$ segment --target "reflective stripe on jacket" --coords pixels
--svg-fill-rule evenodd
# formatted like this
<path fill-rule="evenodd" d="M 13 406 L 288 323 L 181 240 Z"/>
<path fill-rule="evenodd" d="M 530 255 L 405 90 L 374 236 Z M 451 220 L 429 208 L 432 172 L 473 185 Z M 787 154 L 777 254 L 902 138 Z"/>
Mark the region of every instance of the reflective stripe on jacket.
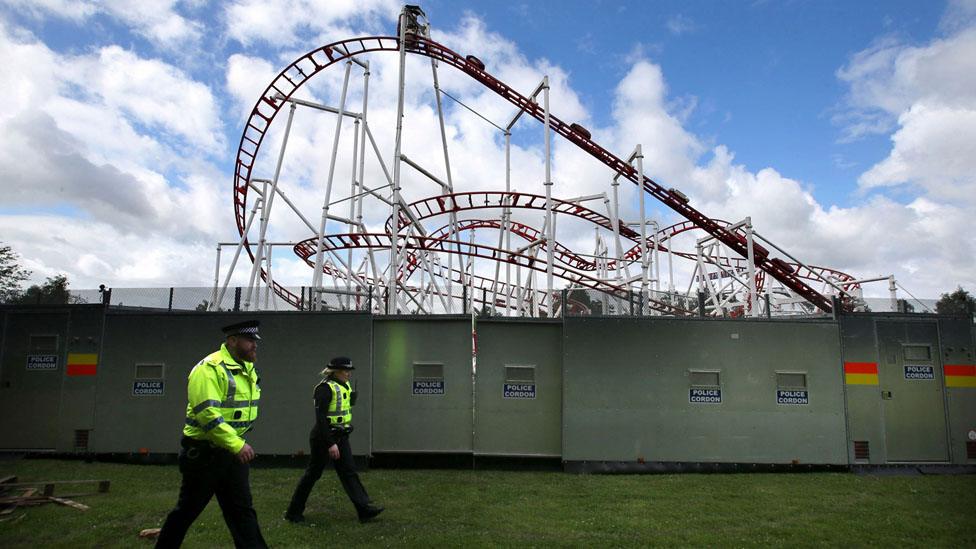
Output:
<path fill-rule="evenodd" d="M 348 427 L 351 423 L 352 419 L 351 406 L 351 390 L 348 386 L 330 378 L 326 380 L 332 392 L 332 398 L 326 414 L 329 420 L 330 425 L 334 427 Z"/>
<path fill-rule="evenodd" d="M 188 377 L 188 403 L 183 434 L 194 439 L 208 441 L 235 454 L 240 451 L 245 442 L 242 436 L 249 430 L 257 417 L 260 392 L 257 373 L 252 363 L 246 362 L 242 365 L 236 362 L 230 354 L 225 345 L 221 345 L 220 350 L 209 355 L 198 363 L 191 371 Z"/>

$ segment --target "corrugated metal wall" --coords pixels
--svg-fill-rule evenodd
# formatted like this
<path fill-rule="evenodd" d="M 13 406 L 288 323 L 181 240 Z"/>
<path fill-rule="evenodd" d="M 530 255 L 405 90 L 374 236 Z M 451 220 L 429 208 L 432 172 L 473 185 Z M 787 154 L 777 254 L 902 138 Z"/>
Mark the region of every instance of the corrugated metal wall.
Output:
<path fill-rule="evenodd" d="M 260 317 L 262 340 L 259 345 L 256 366 L 260 375 L 262 391 L 258 422 L 247 438 L 258 453 L 289 455 L 308 451 L 308 434 L 313 422 L 312 389 L 319 380 L 319 373 L 331 356 L 348 355 L 356 367 L 354 379 L 359 395 L 354 413 L 356 429 L 352 436 L 353 447 L 361 454 L 368 453 L 371 421 L 371 320 L 368 315 L 356 313 L 329 314 L 265 313 L 246 316 L 239 314 L 168 314 L 111 312 L 106 317 L 106 346 L 102 361 L 96 411 L 97 427 L 91 438 L 97 452 L 134 452 L 144 448 L 150 452 L 173 452 L 177 450 L 186 408 L 186 379 L 193 366 L 208 354 L 218 349 L 223 339 L 219 327 L 249 318 Z M 135 383 L 163 381 L 163 395 L 135 394 Z M 159 379 L 145 376 L 146 365 L 162 365 L 163 378 Z"/>
<path fill-rule="evenodd" d="M 471 350 L 471 320 L 467 317 L 374 318 L 373 335 L 374 368 L 375 373 L 373 410 L 374 416 L 372 450 L 376 452 L 468 453 L 473 449 Z"/>
<path fill-rule="evenodd" d="M 468 316 L 375 318 L 365 313 L 183 313 L 124 311 L 93 306 L 0 308 L 0 450 L 170 453 L 176 451 L 186 407 L 186 377 L 192 366 L 222 343 L 221 326 L 251 317 L 263 320 L 258 362 L 263 392 L 258 424 L 248 439 L 260 453 L 289 455 L 307 451 L 307 435 L 313 421 L 311 393 L 328 358 L 349 355 L 357 367 L 353 377 L 359 396 L 354 415 L 353 447 L 357 454 L 415 452 L 510 456 L 560 456 L 569 463 L 726 463 L 879 464 L 907 461 L 976 463 L 976 329 L 965 318 L 873 314 L 845 316 L 839 322 L 572 317 L 562 320 L 478 319 L 478 372 L 472 377 L 472 321 Z"/>
<path fill-rule="evenodd" d="M 941 318 L 939 322 L 942 348 L 942 360 L 945 368 L 968 368 L 973 374 L 968 382 L 960 379 L 967 376 L 945 377 L 946 381 L 952 379 L 960 382 L 948 382 L 946 389 L 947 423 L 949 434 L 949 451 L 952 462 L 957 464 L 976 463 L 976 348 L 976 327 L 968 326 L 966 320 Z"/>
<path fill-rule="evenodd" d="M 562 326 L 560 321 L 538 321 L 511 319 L 488 319 L 477 322 L 478 342 L 477 391 L 475 406 L 475 453 L 479 455 L 532 456 L 560 457 L 561 453 L 561 423 L 562 403 L 561 338 Z"/>
<path fill-rule="evenodd" d="M 866 377 L 873 366 L 876 373 L 878 358 L 878 348 L 874 318 L 869 316 L 843 317 L 841 324 L 847 419 L 849 432 L 848 447 L 848 458 L 850 463 L 862 463 L 879 464 L 885 462 L 884 443 L 884 425 L 882 417 L 882 407 L 877 381 Z"/>
<path fill-rule="evenodd" d="M 95 369 L 101 341 L 102 310 L 99 306 L 47 307 L 46 306 L 9 308 L 4 311 L 2 345 L 0 355 L 0 449 L 25 449 L 67 452 L 87 449 L 89 432 L 93 427 L 93 412 L 96 381 Z"/>
<path fill-rule="evenodd" d="M 675 320 L 651 318 L 567 318 L 563 332 L 563 459 L 567 461 L 790 463 L 847 464 L 838 325 L 828 322 Z M 778 373 L 795 376 L 782 388 L 792 394 L 800 392 L 798 375 L 805 376 L 807 403 L 793 396 L 790 404 L 777 403 Z"/>
<path fill-rule="evenodd" d="M 927 462 L 976 463 L 976 363 L 974 356 L 974 329 L 967 318 L 929 315 L 863 314 L 841 317 L 849 433 L 849 462 L 873 464 Z"/>

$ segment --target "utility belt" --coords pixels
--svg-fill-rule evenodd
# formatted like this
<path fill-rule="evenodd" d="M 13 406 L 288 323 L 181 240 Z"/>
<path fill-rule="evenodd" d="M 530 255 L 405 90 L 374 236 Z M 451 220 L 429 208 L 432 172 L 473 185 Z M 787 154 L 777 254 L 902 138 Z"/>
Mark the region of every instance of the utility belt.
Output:
<path fill-rule="evenodd" d="M 179 454 L 178 459 L 180 466 L 182 472 L 185 469 L 199 469 L 205 467 L 210 464 L 216 459 L 226 458 L 231 456 L 230 452 L 214 445 L 210 442 L 206 440 L 199 440 L 184 435 L 181 439 L 180 443 L 182 449 Z"/>
<path fill-rule="evenodd" d="M 180 442 L 182 448 L 188 450 L 192 448 L 202 450 L 210 451 L 219 449 L 208 440 L 202 440 L 183 435 Z"/>
<path fill-rule="evenodd" d="M 330 425 L 330 432 L 333 434 L 344 434 L 348 435 L 353 431 L 354 427 L 351 425 L 344 425 L 346 426 L 338 425 Z"/>

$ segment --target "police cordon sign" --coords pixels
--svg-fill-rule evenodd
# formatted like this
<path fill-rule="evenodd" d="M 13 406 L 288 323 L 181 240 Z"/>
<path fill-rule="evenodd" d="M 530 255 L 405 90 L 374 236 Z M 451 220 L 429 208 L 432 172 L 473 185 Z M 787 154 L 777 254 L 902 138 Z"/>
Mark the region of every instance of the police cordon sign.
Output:
<path fill-rule="evenodd" d="M 904 365 L 904 378 L 907 380 L 934 380 L 934 367 L 931 365 Z"/>
<path fill-rule="evenodd" d="M 412 394 L 417 395 L 441 395 L 445 394 L 445 386 L 443 380 L 414 380 L 413 385 Z"/>
<path fill-rule="evenodd" d="M 58 367 L 58 355 L 48 354 L 42 355 L 27 355 L 26 369 L 30 370 L 56 370 Z"/>
<path fill-rule="evenodd" d="M 505 383 L 503 389 L 503 399 L 536 399 L 536 386 L 534 383 L 530 384 Z"/>
<path fill-rule="evenodd" d="M 782 405 L 809 405 L 808 391 L 806 390 L 776 390 L 776 403 Z"/>
<path fill-rule="evenodd" d="M 698 389 L 692 388 L 689 392 L 689 402 L 694 403 L 722 403 L 722 398 L 721 389 Z"/>
<path fill-rule="evenodd" d="M 138 380 L 133 382 L 132 396 L 160 396 L 164 395 L 164 380 Z"/>

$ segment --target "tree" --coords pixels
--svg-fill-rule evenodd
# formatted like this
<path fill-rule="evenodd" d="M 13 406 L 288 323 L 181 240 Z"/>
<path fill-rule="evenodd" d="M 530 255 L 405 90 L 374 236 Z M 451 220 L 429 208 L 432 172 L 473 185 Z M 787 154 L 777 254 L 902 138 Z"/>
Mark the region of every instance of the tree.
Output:
<path fill-rule="evenodd" d="M 22 268 L 19 264 L 19 256 L 9 245 L 0 246 L 0 303 L 9 303 L 14 302 L 21 292 L 20 284 L 29 277 L 31 272 Z"/>
<path fill-rule="evenodd" d="M 194 311 L 200 311 L 205 312 L 210 310 L 211 302 L 205 299 L 195 306 Z M 225 311 L 225 309 L 218 307 L 213 309 L 215 311 Z"/>
<path fill-rule="evenodd" d="M 32 285 L 14 302 L 22 304 L 72 304 L 84 302 L 83 300 L 71 295 L 68 289 L 69 282 L 65 275 L 55 275 L 57 276 L 47 278 L 44 284 L 40 285 Z"/>
<path fill-rule="evenodd" d="M 966 315 L 972 318 L 976 313 L 976 299 L 960 286 L 955 292 L 942 294 L 940 299 L 936 305 L 936 310 L 939 314 L 956 315 Z"/>

